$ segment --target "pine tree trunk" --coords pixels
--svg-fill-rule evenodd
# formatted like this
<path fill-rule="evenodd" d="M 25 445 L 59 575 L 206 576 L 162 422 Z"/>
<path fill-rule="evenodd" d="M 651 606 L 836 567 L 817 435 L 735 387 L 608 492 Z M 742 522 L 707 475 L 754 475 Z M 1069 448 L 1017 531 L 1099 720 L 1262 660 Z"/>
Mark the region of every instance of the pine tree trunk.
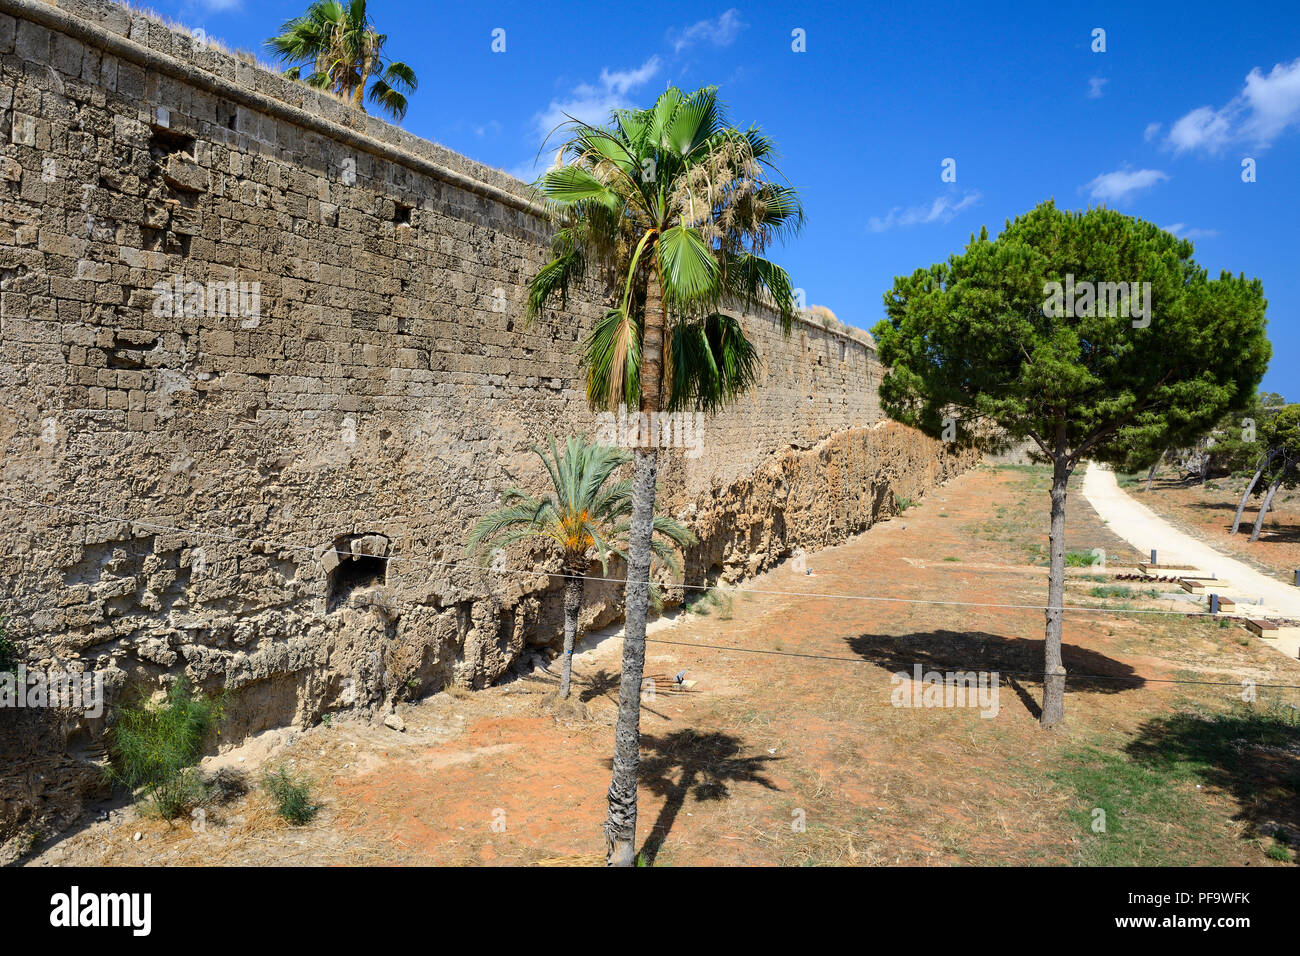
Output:
<path fill-rule="evenodd" d="M 633 505 L 629 535 L 624 638 L 612 778 L 608 793 L 609 810 L 605 827 L 608 866 L 634 866 L 636 856 L 637 791 L 639 760 L 639 724 L 645 655 L 645 637 L 649 598 L 649 581 L 657 470 L 657 449 L 649 443 L 649 435 L 641 433 L 634 457 Z M 666 316 L 658 274 L 652 271 L 647 286 L 645 319 L 641 356 L 641 412 L 659 412 L 662 377 L 662 347 Z"/>
<path fill-rule="evenodd" d="M 1234 535 L 1238 532 L 1246 505 L 1259 480 L 1274 458 L 1276 453 L 1269 455 L 1257 470 L 1244 492 L 1238 506 L 1230 533 Z"/>
<path fill-rule="evenodd" d="M 1063 423 L 1058 429 L 1051 493 L 1051 517 L 1049 541 L 1050 562 L 1048 608 L 1046 612 L 1044 694 L 1040 725 L 1044 728 L 1052 728 L 1064 722 L 1064 705 L 1065 669 L 1062 663 L 1063 602 L 1064 598 L 1066 491 L 1071 470 L 1065 453 L 1065 429 Z"/>
<path fill-rule="evenodd" d="M 585 580 L 581 571 L 569 569 L 565 572 L 570 575 L 566 580 L 564 591 L 564 610 L 565 614 L 564 639 L 559 697 L 565 699 L 569 698 L 573 653 L 584 590 Z"/>
<path fill-rule="evenodd" d="M 1151 466 L 1146 483 L 1145 491 L 1149 492 L 1151 490 L 1154 478 L 1156 474 L 1159 463 L 1159 460 Z"/>
<path fill-rule="evenodd" d="M 1285 469 L 1271 484 L 1261 506 L 1249 540 L 1252 542 L 1257 541 L 1262 530 L 1265 518 L 1270 508 L 1274 496 L 1281 483 L 1285 473 Z"/>

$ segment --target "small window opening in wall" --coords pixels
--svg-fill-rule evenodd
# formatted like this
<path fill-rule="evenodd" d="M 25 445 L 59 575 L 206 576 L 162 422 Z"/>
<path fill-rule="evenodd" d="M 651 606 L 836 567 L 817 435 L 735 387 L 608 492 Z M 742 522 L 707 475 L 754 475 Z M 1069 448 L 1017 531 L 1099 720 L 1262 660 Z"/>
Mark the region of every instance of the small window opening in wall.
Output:
<path fill-rule="evenodd" d="M 412 225 L 412 217 L 413 207 L 405 204 L 399 201 L 395 201 L 394 223 L 398 225 L 404 225 L 408 226 Z"/>
<path fill-rule="evenodd" d="M 846 343 L 840 340 L 839 345 L 839 362 L 845 362 L 847 355 Z"/>
<path fill-rule="evenodd" d="M 338 562 L 328 573 L 328 591 L 327 610 L 332 611 L 346 604 L 355 591 L 386 583 L 386 576 L 389 562 L 382 555 L 353 552 L 348 542 L 336 547 Z"/>
<path fill-rule="evenodd" d="M 168 156 L 178 154 L 192 158 L 195 153 L 196 138 L 156 124 L 152 126 L 149 146 L 151 154 L 155 160 L 164 159 Z"/>

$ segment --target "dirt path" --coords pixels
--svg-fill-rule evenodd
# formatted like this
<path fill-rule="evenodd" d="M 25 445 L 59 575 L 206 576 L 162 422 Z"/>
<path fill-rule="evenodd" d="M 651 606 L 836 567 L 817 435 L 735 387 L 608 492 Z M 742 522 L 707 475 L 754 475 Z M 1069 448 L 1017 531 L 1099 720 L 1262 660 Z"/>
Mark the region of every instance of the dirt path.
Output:
<path fill-rule="evenodd" d="M 1160 564 L 1186 563 L 1232 583 L 1225 593 L 1240 595 L 1248 599 L 1260 599 L 1265 609 L 1285 618 L 1300 618 L 1300 590 L 1278 581 L 1219 551 L 1181 531 L 1132 498 L 1120 488 L 1112 471 L 1091 462 L 1082 482 L 1082 494 L 1112 530 L 1144 554 L 1156 548 Z"/>

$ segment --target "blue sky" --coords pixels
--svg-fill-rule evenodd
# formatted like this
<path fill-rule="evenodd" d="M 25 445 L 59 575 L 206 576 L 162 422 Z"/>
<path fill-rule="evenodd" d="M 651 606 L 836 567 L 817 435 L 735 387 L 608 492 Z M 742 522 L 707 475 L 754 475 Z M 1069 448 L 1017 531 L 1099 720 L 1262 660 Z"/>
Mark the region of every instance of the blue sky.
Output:
<path fill-rule="evenodd" d="M 685 88 L 718 84 L 737 124 L 759 123 L 779 142 L 782 172 L 802 191 L 809 217 L 804 234 L 773 255 L 788 268 L 809 303 L 827 305 L 846 323 L 867 329 L 883 315 L 881 298 L 895 277 L 955 253 L 983 223 L 996 233 L 1006 220 L 1051 197 L 1067 209 L 1102 204 L 1172 229 L 1194 242 L 1197 260 L 1216 277 L 1222 268 L 1263 279 L 1274 357 L 1263 387 L 1300 400 L 1300 4 L 1231 4 L 1198 2 L 1090 5 L 913 3 L 841 8 L 769 2 L 620 4 L 601 7 L 591 3 L 447 4 L 421 0 L 370 0 L 371 15 L 390 38 L 387 53 L 414 66 L 421 82 L 403 126 L 466 155 L 529 178 L 544 133 L 568 112 L 593 121 L 615 106 L 648 105 L 668 81 Z M 261 42 L 306 7 L 306 0 L 151 0 L 156 12 L 265 57 Z M 956 182 L 940 181 L 945 158 L 956 159 Z M 1255 159 L 1256 182 L 1242 182 L 1242 160 Z M 490 50 L 495 29 L 505 30 L 505 53 Z M 792 51 L 793 30 L 804 30 L 807 52 Z M 1096 28 L 1105 29 L 1105 52 L 1092 51 Z"/>

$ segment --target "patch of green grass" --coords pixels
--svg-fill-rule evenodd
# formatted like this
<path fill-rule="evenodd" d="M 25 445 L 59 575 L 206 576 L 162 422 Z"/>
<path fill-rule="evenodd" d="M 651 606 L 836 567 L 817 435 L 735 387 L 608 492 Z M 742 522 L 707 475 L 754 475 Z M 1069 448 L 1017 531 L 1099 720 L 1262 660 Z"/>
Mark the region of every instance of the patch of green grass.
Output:
<path fill-rule="evenodd" d="M 942 559 L 946 562 L 960 562 L 962 559 L 958 557 L 954 556 L 949 556 Z"/>
<path fill-rule="evenodd" d="M 1076 801 L 1068 816 L 1078 825 L 1080 862 L 1085 865 L 1203 865 L 1229 862 L 1212 849 L 1223 842 L 1221 835 L 1207 836 L 1228 823 L 1196 787 L 1212 787 L 1233 794 L 1245 812 L 1275 813 L 1277 808 L 1300 805 L 1300 769 L 1283 764 L 1272 777 L 1260 772 L 1261 763 L 1253 756 L 1257 748 L 1294 748 L 1300 744 L 1300 712 L 1283 704 L 1266 707 L 1238 706 L 1228 713 L 1179 712 L 1150 721 L 1123 750 L 1087 744 L 1067 751 L 1048 777 L 1076 793 Z"/>
<path fill-rule="evenodd" d="M 908 497 L 899 497 L 895 499 L 899 514 L 905 513 L 914 503 L 912 499 Z"/>
<path fill-rule="evenodd" d="M 277 814 L 292 825 L 301 826 L 311 822 L 319 812 L 320 806 L 313 801 L 311 783 L 305 778 L 295 773 L 285 764 L 266 774 L 263 780 L 263 786 L 275 802 Z"/>
<path fill-rule="evenodd" d="M 1091 552 L 1075 551 L 1066 552 L 1065 559 L 1065 563 L 1067 567 L 1086 567 L 1104 563 L 1102 556 Z"/>
<path fill-rule="evenodd" d="M 1120 585 L 1108 585 L 1091 588 L 1089 592 L 1090 596 L 1101 598 L 1139 598 L 1143 597 L 1152 599 L 1157 598 L 1160 592 L 1154 588 L 1139 589 Z"/>
<path fill-rule="evenodd" d="M 691 613 L 699 615 L 706 615 L 717 608 L 719 618 L 723 620 L 731 619 L 734 606 L 734 595 L 729 592 L 713 587 L 704 592 L 686 605 L 686 610 Z"/>
<path fill-rule="evenodd" d="M 1291 862 L 1291 851 L 1284 845 L 1276 844 L 1269 848 L 1266 854 L 1270 859 L 1281 862 Z"/>
<path fill-rule="evenodd" d="M 154 706 L 142 695 L 135 704 L 121 709 L 110 739 L 110 779 L 125 786 L 146 803 L 149 811 L 170 821 L 203 802 L 206 794 L 197 766 L 205 738 L 223 718 L 223 701 L 221 697 L 209 698 L 197 693 L 184 676 L 173 684 L 164 701 Z"/>

